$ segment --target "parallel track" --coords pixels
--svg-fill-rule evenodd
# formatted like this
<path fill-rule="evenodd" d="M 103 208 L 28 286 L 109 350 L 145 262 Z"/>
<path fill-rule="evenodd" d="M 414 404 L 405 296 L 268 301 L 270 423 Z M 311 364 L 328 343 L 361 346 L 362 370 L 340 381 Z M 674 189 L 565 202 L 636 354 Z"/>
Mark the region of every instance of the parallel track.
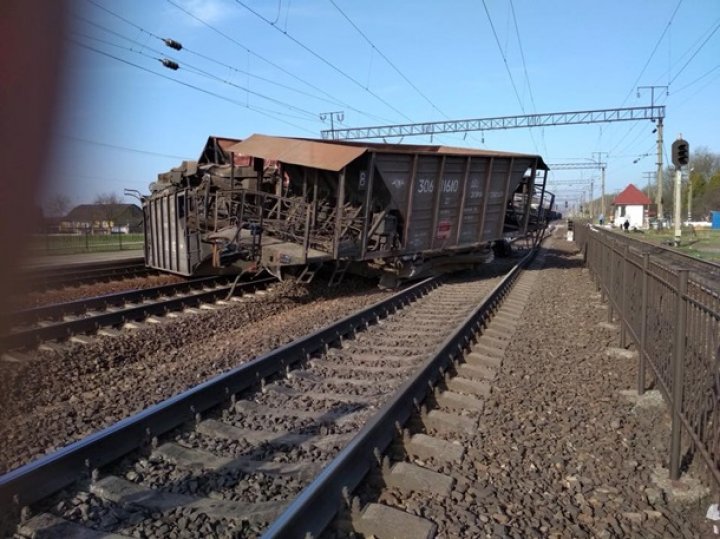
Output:
<path fill-rule="evenodd" d="M 0 506 L 19 508 L 42 500 L 81 478 L 92 476 L 92 483 L 78 482 L 84 515 L 68 509 L 76 502 L 52 500 L 55 515 L 44 514 L 24 523 L 19 530 L 25 534 L 49 527 L 70 533 L 83 523 L 106 532 L 132 533 L 142 528 L 144 534 L 161 536 L 170 530 L 193 534 L 235 530 L 255 536 L 280 515 L 267 536 L 299 536 L 297 522 L 302 522 L 303 530 L 317 534 L 331 521 L 339 506 L 341 487 L 356 485 L 367 470 L 364 464 L 375 447 L 384 447 L 392 437 L 398 417 L 409 417 L 415 402 L 427 393 L 428 382 L 468 345 L 505 296 L 521 269 L 517 265 L 499 285 L 496 280 L 443 284 L 437 279 L 428 279 L 384 301 L 155 406 L 98 433 L 0 477 Z M 283 516 L 279 514 L 319 470 L 317 463 L 328 463 L 319 478 L 307 486 Z M 381 406 L 383 410 L 370 419 L 373 410 Z M 109 470 L 93 471 L 116 462 Z M 193 528 L 195 522 L 210 528 Z M 146 443 L 153 438 L 152 451 Z"/>
<path fill-rule="evenodd" d="M 665 260 L 670 265 L 675 267 L 688 269 L 693 272 L 705 283 L 712 287 L 713 281 L 717 286 L 720 282 L 720 263 L 700 259 L 670 246 L 653 243 L 633 235 L 611 231 L 609 232 L 604 229 L 596 229 L 604 232 L 608 232 L 613 238 L 626 243 L 632 246 L 640 251 Z"/>
<path fill-rule="evenodd" d="M 92 333 L 103 327 L 117 326 L 130 321 L 142 320 L 148 317 L 222 299 L 232 293 L 253 291 L 277 280 L 270 277 L 233 285 L 231 277 L 208 277 L 148 289 L 134 290 L 30 309 L 4 315 L 2 320 L 6 327 L 15 326 L 15 330 L 0 337 L 0 350 L 32 347 L 44 341 L 65 339 L 73 335 Z"/>
<path fill-rule="evenodd" d="M 144 257 L 134 257 L 129 259 L 87 263 L 71 264 L 46 268 L 25 270 L 20 277 L 23 287 L 31 291 L 39 291 L 119 279 L 133 277 L 143 276 L 156 272 L 145 266 Z"/>

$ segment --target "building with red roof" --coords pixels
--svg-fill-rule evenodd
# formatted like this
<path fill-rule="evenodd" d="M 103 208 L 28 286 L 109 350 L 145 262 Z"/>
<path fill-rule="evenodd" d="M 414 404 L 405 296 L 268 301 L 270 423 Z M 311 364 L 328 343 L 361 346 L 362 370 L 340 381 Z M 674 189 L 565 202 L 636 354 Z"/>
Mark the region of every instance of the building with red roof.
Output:
<path fill-rule="evenodd" d="M 612 202 L 614 222 L 615 226 L 621 226 L 628 220 L 630 227 L 639 228 L 647 228 L 648 224 L 648 211 L 653 201 L 633 184 L 629 184 Z"/>

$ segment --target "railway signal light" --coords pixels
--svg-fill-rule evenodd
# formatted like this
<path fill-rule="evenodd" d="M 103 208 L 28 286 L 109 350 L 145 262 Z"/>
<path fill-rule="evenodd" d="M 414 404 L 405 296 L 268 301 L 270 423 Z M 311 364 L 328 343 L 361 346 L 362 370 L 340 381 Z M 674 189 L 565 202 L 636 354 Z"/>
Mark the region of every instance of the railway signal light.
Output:
<path fill-rule="evenodd" d="M 673 142 L 672 147 L 672 161 L 675 166 L 679 168 L 680 167 L 688 164 L 689 160 L 689 143 L 681 138 L 679 138 Z"/>

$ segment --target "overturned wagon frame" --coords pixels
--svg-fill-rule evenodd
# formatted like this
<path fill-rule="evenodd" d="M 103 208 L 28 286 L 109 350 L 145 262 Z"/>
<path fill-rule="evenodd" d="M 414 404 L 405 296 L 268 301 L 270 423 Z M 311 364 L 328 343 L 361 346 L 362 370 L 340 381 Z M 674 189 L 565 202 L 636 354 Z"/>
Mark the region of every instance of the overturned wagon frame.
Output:
<path fill-rule="evenodd" d="M 488 259 L 488 249 L 493 241 L 529 235 L 543 227 L 546 209 L 551 208 L 553 197 L 544 190 L 548 169 L 540 156 L 439 146 L 429 146 L 333 142 L 254 135 L 244 141 L 231 145 L 214 143 L 213 151 L 204 150 L 200 168 L 211 167 L 213 174 L 197 174 L 175 190 L 166 189 L 145 199 L 146 223 L 150 227 L 146 249 L 149 266 L 185 274 L 197 273 L 203 266 L 262 266 L 276 274 L 291 266 L 309 268 L 309 275 L 322 264 L 331 261 L 344 271 L 349 264 L 399 278 L 418 277 L 451 266 L 480 262 Z M 236 176 L 238 155 L 255 176 Z M 215 163 L 208 163 L 208 155 L 214 155 Z"/>

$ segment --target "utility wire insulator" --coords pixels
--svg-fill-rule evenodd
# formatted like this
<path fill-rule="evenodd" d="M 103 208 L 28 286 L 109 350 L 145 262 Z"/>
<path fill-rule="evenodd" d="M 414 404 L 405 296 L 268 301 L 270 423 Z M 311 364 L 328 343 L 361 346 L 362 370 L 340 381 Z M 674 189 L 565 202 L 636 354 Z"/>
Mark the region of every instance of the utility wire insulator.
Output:
<path fill-rule="evenodd" d="M 165 67 L 174 70 L 178 70 L 180 65 L 176 62 L 165 58 L 161 60 L 160 60 Z"/>
<path fill-rule="evenodd" d="M 181 43 L 173 39 L 169 38 L 164 38 L 163 41 L 166 45 L 167 46 L 171 48 L 179 51 L 183 48 Z"/>

